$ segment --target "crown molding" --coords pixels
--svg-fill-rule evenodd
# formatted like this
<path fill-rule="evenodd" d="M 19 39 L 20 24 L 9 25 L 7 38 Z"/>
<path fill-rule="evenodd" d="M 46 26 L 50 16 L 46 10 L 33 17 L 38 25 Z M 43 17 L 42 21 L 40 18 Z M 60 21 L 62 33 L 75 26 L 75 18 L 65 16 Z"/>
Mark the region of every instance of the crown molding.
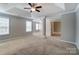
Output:
<path fill-rule="evenodd" d="M 54 14 L 56 15 L 50 16 L 48 17 L 56 17 L 61 16 L 72 13 L 75 13 L 75 10 L 69 10 L 71 11 L 66 11 L 59 13 Z"/>
<path fill-rule="evenodd" d="M 76 8 L 72 10 L 63 12 L 64 13 L 58 13 L 61 15 L 72 13 L 74 13 L 78 11 L 79 9 L 79 3 Z"/>
<path fill-rule="evenodd" d="M 74 13 L 76 11 L 72 10 L 69 10 L 71 11 L 67 11 L 60 14 L 61 15 L 69 14 L 70 13 Z"/>

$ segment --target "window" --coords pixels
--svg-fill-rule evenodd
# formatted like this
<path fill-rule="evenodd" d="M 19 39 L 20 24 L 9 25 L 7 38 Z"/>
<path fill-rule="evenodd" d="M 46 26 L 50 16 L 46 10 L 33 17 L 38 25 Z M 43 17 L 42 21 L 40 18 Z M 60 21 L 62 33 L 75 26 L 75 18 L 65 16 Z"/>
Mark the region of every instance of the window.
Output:
<path fill-rule="evenodd" d="M 9 33 L 9 19 L 5 18 L 0 18 L 0 35 L 10 34 Z"/>
<path fill-rule="evenodd" d="M 36 30 L 39 30 L 39 25 L 40 24 L 36 23 Z"/>
<path fill-rule="evenodd" d="M 32 30 L 32 22 L 30 21 L 26 21 L 26 32 L 31 32 Z"/>

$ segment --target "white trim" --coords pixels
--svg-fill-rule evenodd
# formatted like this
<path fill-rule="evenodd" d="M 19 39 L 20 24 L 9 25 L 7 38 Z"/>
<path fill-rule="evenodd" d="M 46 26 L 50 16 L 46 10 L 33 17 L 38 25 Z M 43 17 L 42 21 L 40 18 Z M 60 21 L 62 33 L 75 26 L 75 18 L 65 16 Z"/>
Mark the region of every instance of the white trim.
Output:
<path fill-rule="evenodd" d="M 57 13 L 53 16 L 57 16 L 55 15 L 60 16 L 61 16 L 65 14 L 73 13 L 77 11 L 78 11 L 79 7 L 79 3 L 76 8 L 74 10 L 66 11 L 59 13 Z M 52 17 L 52 16 L 51 15 L 51 17 Z"/>
<path fill-rule="evenodd" d="M 61 40 L 61 41 L 73 44 L 77 47 L 78 51 L 79 50 L 79 46 L 74 42 L 67 41 L 63 40 Z"/>
<path fill-rule="evenodd" d="M 77 46 L 75 42 L 66 41 L 64 40 L 59 40 L 61 41 L 73 44 Z"/>
<path fill-rule="evenodd" d="M 64 15 L 65 14 L 74 13 L 75 11 L 74 10 L 70 10 L 70 11 L 63 12 L 62 14 Z"/>
<path fill-rule="evenodd" d="M 79 47 L 76 43 L 76 45 L 79 51 Z"/>
<path fill-rule="evenodd" d="M 79 7 L 79 3 L 76 8 L 73 10 L 61 13 L 60 14 L 64 15 L 65 14 L 72 13 L 78 11 Z"/>
<path fill-rule="evenodd" d="M 79 46 L 75 43 L 78 49 L 79 51 Z"/>
<path fill-rule="evenodd" d="M 75 13 L 77 11 L 73 10 L 69 10 L 71 11 L 66 11 L 59 13 L 54 14 L 56 15 L 50 16 L 48 17 L 56 17 L 60 16 L 71 13 Z"/>

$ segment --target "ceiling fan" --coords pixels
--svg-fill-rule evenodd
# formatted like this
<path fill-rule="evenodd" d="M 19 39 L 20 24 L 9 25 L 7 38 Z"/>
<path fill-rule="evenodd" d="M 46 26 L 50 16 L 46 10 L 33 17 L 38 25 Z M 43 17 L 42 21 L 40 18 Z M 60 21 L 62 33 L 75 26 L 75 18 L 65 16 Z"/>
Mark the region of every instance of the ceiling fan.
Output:
<path fill-rule="evenodd" d="M 31 11 L 30 12 L 36 11 L 39 12 L 41 11 L 37 9 L 42 8 L 42 6 L 35 6 L 38 4 L 34 3 L 27 3 L 29 4 L 31 8 L 24 7 L 26 8 L 23 9 L 30 9 Z"/>

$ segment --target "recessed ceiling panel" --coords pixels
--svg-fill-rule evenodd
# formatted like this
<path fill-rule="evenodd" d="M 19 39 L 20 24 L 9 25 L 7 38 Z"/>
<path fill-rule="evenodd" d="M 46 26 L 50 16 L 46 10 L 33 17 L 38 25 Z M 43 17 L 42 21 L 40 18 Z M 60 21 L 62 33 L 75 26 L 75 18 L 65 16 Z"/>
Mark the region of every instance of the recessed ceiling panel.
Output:
<path fill-rule="evenodd" d="M 24 9 L 24 7 L 31 8 L 28 4 L 29 3 L 0 3 L 0 11 L 3 11 L 11 13 L 22 16 L 27 16 L 25 17 L 33 16 L 37 17 L 38 16 L 48 16 L 56 14 L 60 12 L 66 12 L 64 11 L 74 10 L 76 8 L 77 4 L 78 3 L 37 3 L 37 5 L 41 5 L 43 7 L 39 9 L 41 11 L 39 12 L 35 12 L 37 11 L 30 13 L 30 10 L 26 9 Z"/>
<path fill-rule="evenodd" d="M 13 14 L 14 14 L 18 16 L 27 17 L 31 17 L 31 13 L 28 12 L 15 7 L 13 8 L 12 8 L 6 11 Z"/>

